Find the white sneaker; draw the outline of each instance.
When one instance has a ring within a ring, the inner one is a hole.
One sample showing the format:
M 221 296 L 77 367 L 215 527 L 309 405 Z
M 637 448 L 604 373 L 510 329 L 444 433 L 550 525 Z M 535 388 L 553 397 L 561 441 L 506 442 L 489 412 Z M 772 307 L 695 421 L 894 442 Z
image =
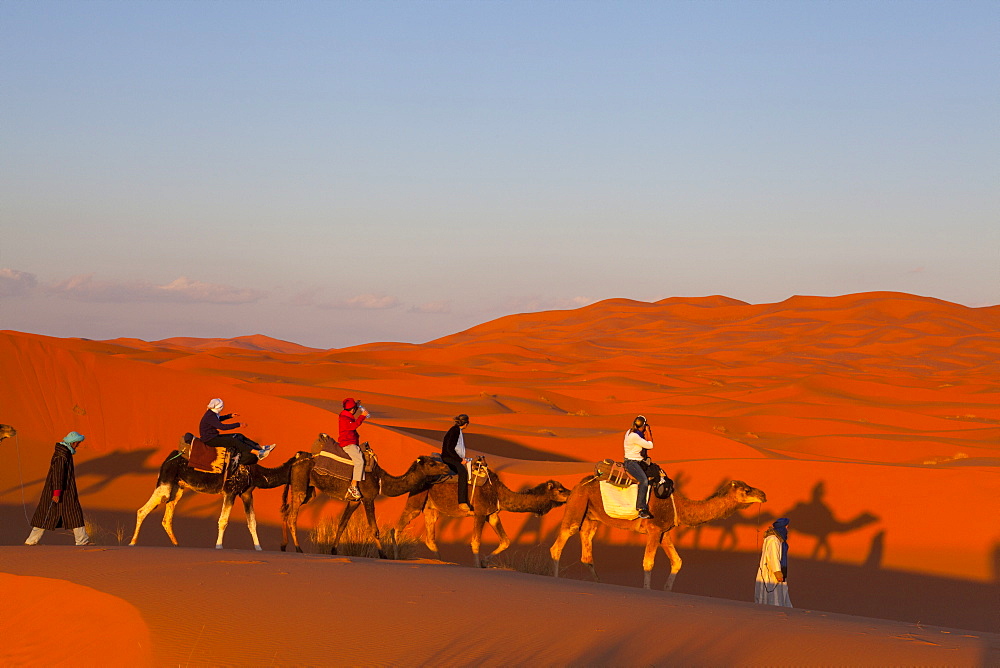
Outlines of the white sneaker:
M 276 446 L 276 444 L 271 444 L 262 447 L 259 451 L 258 458 L 259 461 L 265 459 Z

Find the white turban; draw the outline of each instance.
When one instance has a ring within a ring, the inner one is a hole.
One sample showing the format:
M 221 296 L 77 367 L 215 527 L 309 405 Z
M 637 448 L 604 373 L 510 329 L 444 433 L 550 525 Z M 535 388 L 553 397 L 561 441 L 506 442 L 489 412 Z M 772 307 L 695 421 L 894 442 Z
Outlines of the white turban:
M 208 409 L 213 411 L 218 414 L 222 410 L 223 406 L 223 401 L 219 398 L 213 398 L 209 403 L 207 407 Z

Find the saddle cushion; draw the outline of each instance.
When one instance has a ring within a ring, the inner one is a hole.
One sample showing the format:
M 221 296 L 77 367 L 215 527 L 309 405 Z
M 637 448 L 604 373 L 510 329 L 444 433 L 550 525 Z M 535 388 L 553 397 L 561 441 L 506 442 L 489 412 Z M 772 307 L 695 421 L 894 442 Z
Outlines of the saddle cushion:
M 336 478 L 350 481 L 353 477 L 353 461 L 342 451 L 344 450 L 334 443 L 325 447 L 313 457 L 315 463 L 313 471 L 322 475 L 329 475 Z M 365 462 L 361 479 L 365 478 L 364 474 L 373 470 L 377 460 L 376 456 L 366 442 L 361 447 Z
M 639 511 L 635 508 L 638 492 L 638 485 L 632 485 L 625 488 L 603 481 L 599 482 L 604 510 L 609 517 L 616 519 L 632 520 L 638 518 Z M 647 488 L 647 503 L 649 490 Z
M 205 445 L 200 438 L 194 438 L 191 442 L 189 461 L 189 466 L 194 469 L 202 472 L 220 474 L 224 471 L 227 452 L 227 448 L 217 448 Z

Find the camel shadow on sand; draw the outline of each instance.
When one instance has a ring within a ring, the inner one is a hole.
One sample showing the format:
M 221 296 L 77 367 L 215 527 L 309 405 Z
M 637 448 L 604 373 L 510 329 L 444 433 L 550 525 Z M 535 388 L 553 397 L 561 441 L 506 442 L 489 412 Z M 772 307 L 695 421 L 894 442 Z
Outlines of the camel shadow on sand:
M 878 522 L 880 518 L 873 513 L 863 512 L 848 520 L 841 520 L 826 501 L 826 482 L 820 479 L 813 487 L 811 497 L 808 501 L 800 501 L 780 515 L 775 515 L 759 507 L 737 512 L 727 518 L 711 521 L 696 527 L 683 527 L 675 530 L 675 536 L 679 545 L 687 547 L 732 551 L 748 547 L 740 544 L 738 529 L 742 527 L 750 527 L 761 533 L 777 517 L 789 517 L 792 538 L 796 543 L 803 537 L 813 542 L 809 559 L 828 561 L 833 557 L 832 536 L 858 531 Z M 870 568 L 880 566 L 884 547 L 884 531 L 874 536 L 866 564 Z M 702 534 L 711 534 L 715 529 L 719 531 L 714 545 L 707 544 Z M 677 475 L 675 482 L 679 490 L 688 479 L 682 470 Z
M 160 465 L 150 466 L 146 462 L 160 450 L 153 448 L 145 448 L 134 450 L 118 450 L 97 456 L 75 461 L 75 470 L 80 496 L 101 491 L 121 477 L 129 475 L 158 475 Z M 22 482 L 24 487 L 41 485 L 45 479 L 45 475 Z M 1 496 L 17 491 L 21 486 L 19 485 L 0 491 Z

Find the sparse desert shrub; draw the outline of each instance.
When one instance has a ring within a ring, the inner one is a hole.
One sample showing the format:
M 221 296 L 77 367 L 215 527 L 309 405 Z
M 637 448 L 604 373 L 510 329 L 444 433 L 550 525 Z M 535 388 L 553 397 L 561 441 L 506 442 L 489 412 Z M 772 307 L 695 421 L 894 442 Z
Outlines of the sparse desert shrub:
M 547 548 L 541 544 L 529 547 L 517 548 L 511 548 L 497 556 L 491 563 L 491 567 L 538 575 L 552 575 L 552 558 Z
M 107 544 L 110 533 L 100 525 L 91 519 L 85 517 L 85 522 L 84 526 L 91 542 L 98 545 Z
M 377 558 L 378 553 L 363 510 L 358 510 L 351 518 L 338 546 L 338 555 Z M 335 536 L 339 518 L 324 518 L 309 533 L 314 552 L 329 554 Z M 413 558 L 417 550 L 419 540 L 405 532 L 396 536 L 399 558 L 401 560 Z M 384 551 L 389 559 L 395 558 L 391 537 L 390 526 L 384 524 L 380 529 L 381 540 Z
M 123 522 L 118 521 L 114 530 L 109 530 L 90 518 L 85 518 L 85 528 L 89 536 L 92 543 L 99 545 L 123 545 L 128 537 L 128 528 Z

